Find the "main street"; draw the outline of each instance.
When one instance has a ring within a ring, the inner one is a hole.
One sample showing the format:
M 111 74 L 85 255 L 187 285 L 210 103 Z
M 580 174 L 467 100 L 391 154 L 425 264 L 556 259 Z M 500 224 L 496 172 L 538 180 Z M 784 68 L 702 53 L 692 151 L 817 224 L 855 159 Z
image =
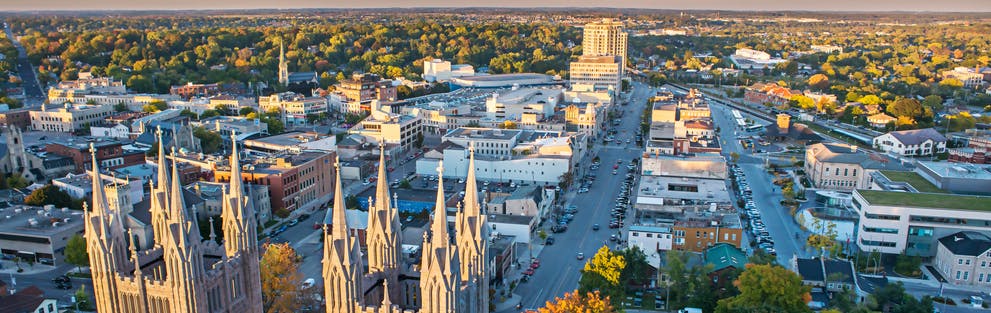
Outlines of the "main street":
M 541 264 L 529 281 L 520 284 L 513 293 L 522 296 L 521 304 L 525 308 L 536 308 L 543 307 L 545 303 L 576 289 L 580 278 L 580 271 L 588 260 L 606 243 L 615 247 L 616 243 L 608 241 L 610 234 L 617 234 L 622 232 L 607 227 L 610 219 L 610 212 L 615 206 L 615 199 L 625 178 L 625 166 L 632 159 L 639 157 L 641 151 L 634 138 L 639 128 L 641 113 L 652 91 L 648 86 L 634 82 L 632 95 L 628 105 L 615 105 L 615 111 L 622 111 L 622 121 L 617 128 L 616 141 L 604 144 L 598 139 L 592 153 L 600 157 L 602 166 L 594 172 L 597 176 L 588 193 L 576 193 L 573 187 L 565 191 L 570 199 L 564 206 L 577 205 L 578 212 L 565 233 L 551 234 L 556 240 L 555 244 L 543 246 L 539 257 Z M 617 159 L 624 160 L 617 175 L 613 175 L 611 170 Z M 586 260 L 576 260 L 577 253 L 584 253 Z M 597 231 L 592 230 L 592 224 L 599 224 L 601 228 Z M 586 167 L 591 166 L 591 158 L 587 158 L 589 163 L 576 165 Z M 632 140 L 628 145 L 626 139 Z
M 719 101 L 707 96 L 709 100 L 712 117 L 715 124 L 720 130 L 718 134 L 722 147 L 722 154 L 730 161 L 730 154 L 736 152 L 740 157 L 737 163 L 742 169 L 753 192 L 753 199 L 770 234 L 775 243 L 774 248 L 778 255 L 778 263 L 788 267 L 793 256 L 807 257 L 812 254 L 806 250 L 804 240 L 806 236 L 790 214 L 779 202 L 783 199 L 779 189 L 772 184 L 773 177 L 767 172 L 764 159 L 751 153 L 751 151 L 742 147 L 737 136 L 744 136 L 744 130 L 738 130 L 730 108 Z
M 26 50 L 16 39 L 9 24 L 4 21 L 5 31 L 6 35 L 12 42 L 18 52 L 17 70 L 22 80 L 22 86 L 25 92 L 25 97 L 24 106 L 29 107 L 41 105 L 47 97 L 36 75 L 35 69 L 30 63 L 27 57 Z

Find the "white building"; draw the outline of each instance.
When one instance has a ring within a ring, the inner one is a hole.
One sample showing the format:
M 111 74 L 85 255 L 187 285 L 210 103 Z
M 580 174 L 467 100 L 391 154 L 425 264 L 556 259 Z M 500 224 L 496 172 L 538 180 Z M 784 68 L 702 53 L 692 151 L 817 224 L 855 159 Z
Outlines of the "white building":
M 622 78 L 621 57 L 611 55 L 603 56 L 583 56 L 579 57 L 578 61 L 570 62 L 570 81 L 572 85 L 591 85 L 593 90 L 619 90 Z
M 628 228 L 626 239 L 628 238 L 627 247 L 631 248 L 635 246 L 648 255 L 653 254 L 659 254 L 663 251 L 668 251 L 672 249 L 673 244 L 672 233 L 672 229 L 670 225 L 633 225 Z
M 981 87 L 984 83 L 984 75 L 973 68 L 965 67 L 957 67 L 952 70 L 942 72 L 942 79 L 953 78 L 960 80 L 963 84 L 965 88 L 976 88 Z
M 120 139 L 126 139 L 130 138 L 131 133 L 130 128 L 122 124 L 115 124 L 117 125 L 99 126 L 92 126 L 90 129 L 90 135 L 96 137 L 104 137 Z
M 50 108 L 46 105 L 42 105 L 41 111 L 30 111 L 32 127 L 35 130 L 59 132 L 74 132 L 90 125 L 96 124 L 112 114 L 114 110 L 113 106 L 107 105 L 73 105 L 67 103 L 59 108 Z
M 486 116 L 491 119 L 504 119 L 518 121 L 522 120 L 523 114 L 531 114 L 536 115 L 538 119 L 542 119 L 547 118 L 553 115 L 555 106 L 563 99 L 563 89 L 557 88 L 518 88 L 502 94 L 496 93 L 486 100 L 485 104 L 486 110 Z
M 328 102 L 326 98 L 318 97 L 308 97 L 290 92 L 275 94 L 265 97 L 260 97 L 258 102 L 260 110 L 264 112 L 276 111 L 281 113 L 287 127 L 304 125 L 308 115 L 315 115 L 328 112 Z
M 582 51 L 584 56 L 604 56 L 609 55 L 620 57 L 621 76 L 626 67 L 628 39 L 628 33 L 625 31 L 623 23 L 609 18 L 605 18 L 600 21 L 589 23 L 584 25 L 583 34 Z
M 366 118 L 350 129 L 349 133 L 364 136 L 369 142 L 376 143 L 383 141 L 387 144 L 398 145 L 401 151 L 409 151 L 414 148 L 420 138 L 422 138 L 422 119 L 418 116 L 414 116 L 398 114 L 382 111 L 378 99 L 371 101 L 371 114 Z
M 582 138 L 568 136 L 563 132 L 524 130 L 511 130 L 480 128 L 460 128 L 450 132 L 442 138 L 443 143 L 436 149 L 427 153 L 424 157 L 417 161 L 417 173 L 424 175 L 431 175 L 440 160 L 444 161 L 445 176 L 465 177 L 467 173 L 468 157 L 468 147 L 474 146 L 476 173 L 478 180 L 506 182 L 528 182 L 536 184 L 557 184 L 565 174 L 570 172 L 586 153 L 586 146 Z
M 893 131 L 883 135 L 874 138 L 873 143 L 874 147 L 882 151 L 902 156 L 926 156 L 946 152 L 946 138 L 937 131 L 931 128 L 924 129 Z
M 964 195 L 873 190 L 855 190 L 853 194 L 853 207 L 859 217 L 859 226 L 856 243 L 859 249 L 866 252 L 877 251 L 882 253 L 932 256 L 936 254 L 936 240 L 959 231 L 974 231 L 983 232 L 991 230 L 987 223 L 991 218 L 991 197 L 971 196 Z
M 466 64 L 461 64 L 453 65 L 448 61 L 437 59 L 424 61 L 424 66 L 423 79 L 429 82 L 442 82 L 451 80 L 453 78 L 469 76 L 475 75 L 475 71 L 473 66 Z

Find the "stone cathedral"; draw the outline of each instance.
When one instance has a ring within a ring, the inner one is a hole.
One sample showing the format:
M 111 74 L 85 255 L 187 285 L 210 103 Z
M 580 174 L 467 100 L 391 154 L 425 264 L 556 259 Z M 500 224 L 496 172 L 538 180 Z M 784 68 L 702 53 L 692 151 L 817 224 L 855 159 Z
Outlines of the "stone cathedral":
M 419 261 L 403 252 L 398 210 L 390 199 L 384 154 L 380 148 L 380 161 L 374 203 L 370 198 L 366 235 L 367 253 L 363 256 L 356 238 L 352 236 L 347 224 L 339 170 L 332 210 L 332 225 L 325 231 L 323 266 L 326 306 L 327 313 L 488 313 L 490 268 L 487 255 L 489 230 L 479 199 L 475 176 L 474 153 L 471 148 L 465 194 L 458 207 L 454 220 L 453 236 L 449 230 L 446 202 L 443 191 L 442 166 L 438 170 L 438 185 L 436 204 L 428 230 L 424 234 Z
M 154 247 L 141 251 L 137 250 L 132 237 L 125 233 L 120 203 L 124 203 L 112 185 L 105 191 L 101 182 L 94 148 L 92 168 L 93 185 L 92 208 L 85 208 L 85 232 L 94 288 L 94 301 L 98 312 L 148 312 L 155 313 L 218 312 L 259 313 L 263 310 L 259 266 L 259 251 L 257 243 L 256 224 L 250 197 L 244 197 L 241 180 L 232 179 L 229 190 L 225 190 L 222 213 L 224 243 L 218 245 L 212 223 L 208 241 L 202 238 L 195 217 L 191 215 L 184 202 L 177 168 L 174 161 L 169 174 L 164 148 L 159 146 L 157 183 L 151 182 L 150 210 L 154 237 Z M 232 177 L 241 177 L 236 143 L 231 157 Z

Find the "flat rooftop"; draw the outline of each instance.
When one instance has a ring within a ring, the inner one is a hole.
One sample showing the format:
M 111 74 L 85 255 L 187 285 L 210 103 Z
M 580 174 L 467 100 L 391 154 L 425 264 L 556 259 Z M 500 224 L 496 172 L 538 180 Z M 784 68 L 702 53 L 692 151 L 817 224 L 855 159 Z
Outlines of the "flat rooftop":
M 637 194 L 637 202 L 641 203 L 642 198 L 659 198 L 667 200 L 698 200 L 708 202 L 726 203 L 731 201 L 725 180 L 719 179 L 707 179 L 680 177 L 660 176 L 645 176 L 642 177 Z
M 550 75 L 535 73 L 513 73 L 511 74 L 503 74 L 481 75 L 459 77 L 460 80 L 471 81 L 485 81 L 489 82 L 500 81 L 507 81 L 529 79 L 546 79 L 547 81 L 551 81 L 554 79 Z
M 47 210 L 41 207 L 21 206 L 8 207 L 0 210 L 0 233 L 7 233 L 42 236 L 49 236 L 68 229 L 77 228 L 82 229 L 83 225 L 83 211 L 64 210 L 57 208 Z
M 856 190 L 867 202 L 873 205 L 896 206 L 937 209 L 979 211 L 991 211 L 991 197 L 947 194 L 899 192 L 895 191 L 861 190 Z
M 915 172 L 903 171 L 879 171 L 892 182 L 904 182 L 909 184 L 920 192 L 929 193 L 947 193 L 936 186 Z
M 916 161 L 917 165 L 925 168 L 939 176 L 945 178 L 960 178 L 986 180 L 991 180 L 991 164 L 952 163 L 948 162 L 920 161 Z
M 251 142 L 256 142 L 274 145 L 292 146 L 328 138 L 329 136 L 311 132 L 294 131 L 282 134 L 248 140 L 245 143 L 250 145 Z

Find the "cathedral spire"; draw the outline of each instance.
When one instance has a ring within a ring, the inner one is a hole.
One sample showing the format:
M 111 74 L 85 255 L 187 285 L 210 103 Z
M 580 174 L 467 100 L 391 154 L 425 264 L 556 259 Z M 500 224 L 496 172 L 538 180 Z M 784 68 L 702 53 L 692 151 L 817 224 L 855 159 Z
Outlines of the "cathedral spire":
M 466 180 L 465 181 L 465 195 L 463 201 L 466 214 L 470 216 L 479 215 L 480 213 L 476 175 L 474 157 L 474 144 L 471 144 L 469 148 L 469 160 Z
M 432 248 L 436 249 L 441 247 L 445 247 L 449 245 L 450 237 L 448 229 L 445 198 L 443 186 L 443 161 L 440 161 L 437 169 L 438 173 L 438 180 L 437 195 L 432 224 L 431 223 Z
M 390 196 L 388 181 L 387 170 L 385 159 L 384 142 L 380 142 L 380 156 L 377 180 L 376 193 L 376 204 L 381 210 L 390 206 L 389 200 Z
M 324 245 L 323 274 L 325 290 L 325 297 L 327 301 L 327 312 L 344 313 L 356 313 L 358 308 L 363 304 L 363 290 L 361 286 L 363 273 L 363 265 L 361 261 L 360 247 L 355 239 L 350 234 L 347 222 L 340 175 L 340 165 L 339 160 L 335 160 L 336 182 L 332 215 L 332 230 L 328 231 L 324 225 Z

